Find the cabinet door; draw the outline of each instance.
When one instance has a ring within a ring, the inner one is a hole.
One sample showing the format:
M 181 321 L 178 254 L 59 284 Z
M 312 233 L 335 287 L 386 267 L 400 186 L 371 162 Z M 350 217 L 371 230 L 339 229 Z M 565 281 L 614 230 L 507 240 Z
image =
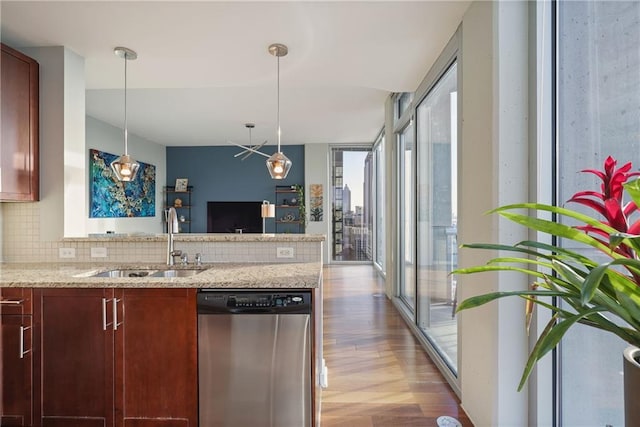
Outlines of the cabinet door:
M 116 332 L 116 427 L 190 427 L 197 425 L 197 322 L 195 289 L 124 289 L 117 292 L 119 319 L 122 323 Z
M 31 201 L 38 200 L 38 167 L 39 99 L 38 90 L 39 86 L 38 65 L 36 61 L 2 44 L 2 53 L 0 63 L 1 72 L 0 95 L 1 100 L 0 113 L 1 143 L 0 150 L 0 200 Z
M 40 317 L 41 353 L 41 393 L 42 427 L 96 427 L 113 426 L 114 383 L 113 356 L 113 309 L 112 290 L 98 289 L 42 289 L 35 298 L 37 303 L 36 314 Z
M 32 412 L 33 405 L 32 390 L 33 383 L 32 344 L 32 316 L 2 314 L 0 318 L 0 385 L 0 426 L 13 427 L 24 427 L 31 426 L 33 417 Z

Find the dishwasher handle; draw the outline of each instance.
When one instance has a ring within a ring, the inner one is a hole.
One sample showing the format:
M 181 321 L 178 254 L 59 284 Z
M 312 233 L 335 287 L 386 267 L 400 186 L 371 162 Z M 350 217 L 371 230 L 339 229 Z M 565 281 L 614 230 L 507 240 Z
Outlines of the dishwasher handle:
M 310 314 L 310 308 L 305 306 L 305 307 L 294 306 L 274 308 L 248 308 L 216 307 L 212 307 L 204 305 L 198 305 L 197 310 L 198 314 L 202 315 L 230 314 L 235 315 L 239 314 L 248 315 L 282 314 Z

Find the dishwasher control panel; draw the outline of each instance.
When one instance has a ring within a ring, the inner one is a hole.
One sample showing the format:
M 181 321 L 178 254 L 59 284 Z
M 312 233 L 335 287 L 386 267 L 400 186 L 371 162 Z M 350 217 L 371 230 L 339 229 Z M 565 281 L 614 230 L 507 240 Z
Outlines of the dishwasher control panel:
M 234 311 L 239 309 L 245 311 L 255 310 L 263 312 L 267 310 L 275 312 L 285 312 L 301 310 L 309 310 L 311 306 L 311 293 L 302 291 L 265 292 L 245 291 L 234 292 L 215 290 L 201 290 L 198 295 L 198 310 L 210 312 L 215 311 Z
M 227 306 L 232 307 L 285 307 L 289 305 L 303 304 L 304 302 L 303 296 L 295 294 L 281 294 L 283 295 L 275 294 L 277 295 L 253 296 L 246 296 L 242 295 L 230 296 L 227 301 Z

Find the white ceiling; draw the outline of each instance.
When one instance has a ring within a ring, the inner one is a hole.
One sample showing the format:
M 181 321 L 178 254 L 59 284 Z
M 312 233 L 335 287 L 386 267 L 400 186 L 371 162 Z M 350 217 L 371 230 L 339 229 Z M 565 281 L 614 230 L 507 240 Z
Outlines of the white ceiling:
M 125 46 L 138 52 L 138 59 L 128 63 L 128 132 L 168 146 L 191 145 L 223 145 L 229 140 L 248 143 L 247 122 L 254 122 L 253 143 L 269 139 L 269 145 L 276 144 L 276 78 L 277 60 L 266 49 L 273 42 L 288 45 L 289 54 L 280 59 L 282 144 L 372 142 L 384 123 L 384 100 L 390 92 L 414 91 L 456 29 L 469 1 L 316 2 L 308 1 L 269 2 L 163 1 L 41 1 L 0 1 L 0 39 L 13 47 L 65 46 L 85 58 L 87 114 L 121 128 L 124 117 L 124 60 L 112 54 L 115 46 Z

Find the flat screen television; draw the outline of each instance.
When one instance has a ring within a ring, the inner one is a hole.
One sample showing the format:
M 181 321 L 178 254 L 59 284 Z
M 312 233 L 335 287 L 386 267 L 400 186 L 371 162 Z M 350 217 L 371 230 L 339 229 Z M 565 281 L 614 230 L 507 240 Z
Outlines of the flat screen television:
M 209 201 L 207 204 L 207 233 L 261 233 L 262 229 L 261 206 L 263 201 L 255 202 L 235 202 Z

